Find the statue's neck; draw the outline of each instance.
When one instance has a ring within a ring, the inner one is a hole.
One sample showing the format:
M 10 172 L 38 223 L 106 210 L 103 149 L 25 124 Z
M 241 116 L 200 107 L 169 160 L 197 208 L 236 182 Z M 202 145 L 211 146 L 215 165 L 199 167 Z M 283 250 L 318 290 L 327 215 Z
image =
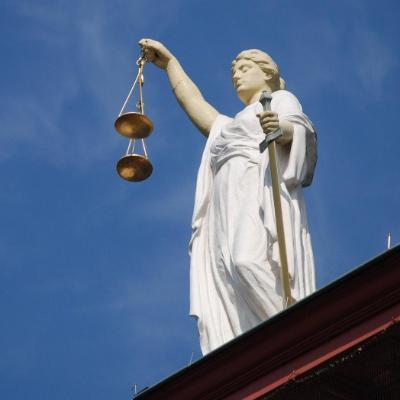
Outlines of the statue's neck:
M 254 94 L 247 102 L 246 100 L 246 105 L 252 104 L 258 101 L 259 101 L 260 98 L 263 91 L 268 91 L 266 92 L 271 93 L 271 90 L 269 88 L 265 88 L 261 90 L 260 90 L 255 93 Z
M 259 101 L 260 98 L 263 91 L 267 91 L 270 94 L 277 90 L 276 87 L 270 87 L 269 85 L 265 85 L 265 86 L 261 88 L 253 94 L 251 96 L 250 95 L 248 100 L 244 102 L 247 105 L 249 105 Z

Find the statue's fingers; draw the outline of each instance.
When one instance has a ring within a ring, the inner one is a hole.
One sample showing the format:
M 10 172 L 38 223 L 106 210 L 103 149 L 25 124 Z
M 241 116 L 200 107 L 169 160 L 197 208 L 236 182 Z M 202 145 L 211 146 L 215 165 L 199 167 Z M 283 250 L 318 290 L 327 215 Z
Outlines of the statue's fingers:
M 263 118 L 264 117 L 270 116 L 274 114 L 270 111 L 263 111 L 257 114 L 258 115 Z
M 144 38 L 139 41 L 139 45 L 144 49 L 149 49 L 156 50 L 160 47 L 160 43 L 154 40 L 146 38 Z
M 152 43 L 152 40 L 150 39 L 144 38 L 139 41 L 139 45 L 143 48 L 146 48 L 151 47 Z
M 266 123 L 270 122 L 274 122 L 278 123 L 278 121 L 276 117 L 274 116 L 264 116 L 266 117 L 261 117 L 261 121 Z
M 273 123 L 269 123 L 265 125 L 267 129 L 272 131 L 277 129 L 279 128 L 279 124 Z
M 262 117 L 262 120 L 265 121 L 274 121 L 277 119 L 273 116 L 268 116 L 270 115 Z
M 155 58 L 156 58 L 155 51 L 153 49 L 144 47 L 143 49 L 146 59 L 150 62 L 154 62 Z

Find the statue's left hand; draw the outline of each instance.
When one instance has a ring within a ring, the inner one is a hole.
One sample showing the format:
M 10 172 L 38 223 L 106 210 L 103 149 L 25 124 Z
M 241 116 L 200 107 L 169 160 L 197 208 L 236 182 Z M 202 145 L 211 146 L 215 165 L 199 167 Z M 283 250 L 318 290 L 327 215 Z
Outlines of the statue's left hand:
M 279 122 L 278 114 L 272 111 L 267 111 L 257 114 L 258 119 L 259 117 L 260 123 L 264 133 L 267 134 L 276 130 L 280 127 Z

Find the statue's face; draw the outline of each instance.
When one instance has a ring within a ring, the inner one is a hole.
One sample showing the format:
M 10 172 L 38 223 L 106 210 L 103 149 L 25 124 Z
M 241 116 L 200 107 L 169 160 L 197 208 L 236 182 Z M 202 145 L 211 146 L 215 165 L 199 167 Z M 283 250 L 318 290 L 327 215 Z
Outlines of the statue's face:
M 265 74 L 256 63 L 251 60 L 241 59 L 234 65 L 232 78 L 235 89 L 241 101 L 247 104 L 254 95 L 258 92 L 265 89 L 267 87 Z

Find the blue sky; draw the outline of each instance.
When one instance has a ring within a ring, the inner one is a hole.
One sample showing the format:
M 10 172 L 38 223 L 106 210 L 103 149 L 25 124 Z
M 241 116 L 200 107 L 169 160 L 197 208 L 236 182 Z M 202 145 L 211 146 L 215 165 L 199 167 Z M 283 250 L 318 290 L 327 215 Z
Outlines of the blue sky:
M 204 141 L 176 103 L 163 72 L 151 65 L 145 66 L 145 107 L 156 128 L 146 144 L 155 170 L 150 180 L 135 185 L 123 181 L 115 174 L 115 165 L 128 143 L 113 130 L 113 124 L 134 77 L 139 38 L 148 37 L 163 41 L 178 58 L 209 101 L 221 112 L 232 116 L 242 108 L 230 81 L 230 63 L 237 53 L 246 48 L 260 48 L 270 53 L 281 67 L 282 76 L 316 126 L 319 136 L 319 160 L 313 185 L 305 192 L 316 261 L 319 288 L 385 250 L 387 232 L 392 232 L 394 243 L 400 242 L 399 202 L 400 188 L 398 109 L 399 76 L 399 5 L 398 1 L 314 0 L 251 0 L 247 2 L 176 0 L 159 2 L 142 0 L 20 1 L 2 0 L 0 18 L 1 67 L 0 118 L 1 124 L 0 147 L 0 308 L 2 324 L 0 331 L 0 390 L 4 399 L 129 399 L 134 382 L 143 389 L 188 364 L 193 351 L 195 360 L 200 357 L 195 322 L 188 317 L 188 257 L 187 252 L 195 179 Z

